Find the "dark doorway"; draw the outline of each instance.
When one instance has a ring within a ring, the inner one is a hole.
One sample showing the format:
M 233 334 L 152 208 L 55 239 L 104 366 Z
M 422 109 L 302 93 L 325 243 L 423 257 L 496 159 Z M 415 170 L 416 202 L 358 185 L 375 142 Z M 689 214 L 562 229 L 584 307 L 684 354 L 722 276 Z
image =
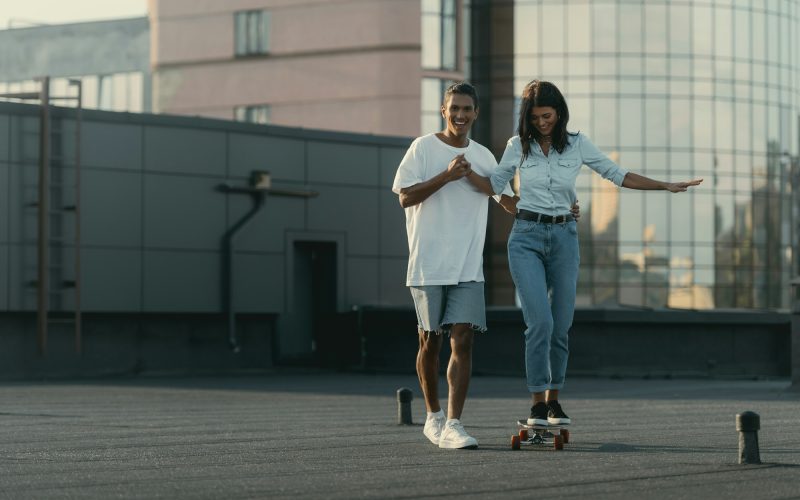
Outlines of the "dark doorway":
M 294 284 L 295 296 L 295 311 L 299 317 L 298 326 L 302 325 L 310 337 L 312 356 L 315 363 L 328 367 L 339 367 L 345 358 L 343 349 L 348 348 L 344 338 L 354 334 L 341 326 L 337 312 L 337 246 L 335 242 L 304 241 L 295 243 L 295 280 Z

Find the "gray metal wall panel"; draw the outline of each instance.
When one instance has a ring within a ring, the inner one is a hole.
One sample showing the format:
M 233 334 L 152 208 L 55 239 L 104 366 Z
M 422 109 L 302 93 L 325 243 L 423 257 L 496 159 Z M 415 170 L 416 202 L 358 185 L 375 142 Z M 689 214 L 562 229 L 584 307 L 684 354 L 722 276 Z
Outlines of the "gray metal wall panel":
M 237 235 L 234 242 L 235 251 L 263 252 L 284 252 L 284 234 L 287 229 L 303 229 L 305 224 L 306 203 L 305 199 L 268 196 L 265 204 L 249 223 Z M 229 198 L 228 227 L 234 226 L 252 207 L 251 196 L 232 194 Z
M 141 310 L 142 270 L 142 252 L 138 249 L 107 249 L 87 248 L 82 250 L 81 259 L 82 277 L 83 281 L 82 306 L 86 311 L 105 312 L 111 312 L 122 311 L 129 312 Z
M 347 274 L 346 278 L 347 290 L 346 302 L 348 306 L 355 305 L 369 305 L 379 304 L 379 258 L 348 258 L 346 262 Z
M 30 204 L 36 202 L 38 198 L 38 167 L 34 165 L 10 164 L 9 169 L 9 182 L 10 186 L 9 199 L 9 242 L 20 243 L 24 241 L 33 241 L 37 235 L 37 217 L 36 210 L 30 207 Z
M 0 162 L 0 242 L 9 242 L 10 240 L 10 199 L 12 191 L 10 187 L 10 169 L 8 164 Z
M 81 174 L 82 245 L 95 246 L 133 247 L 139 248 L 142 244 L 142 173 L 85 169 Z
M 10 310 L 9 305 L 9 292 L 11 285 L 9 262 L 9 246 L 5 244 L 0 244 L 0 311 L 5 311 Z
M 380 258 L 380 299 L 382 304 L 391 305 L 405 305 L 413 307 L 413 301 L 406 286 L 407 264 L 407 258 Z
M 406 149 L 385 147 L 380 149 L 380 180 L 379 184 L 382 188 L 390 190 L 393 183 L 396 172 L 405 154 Z
M 347 144 L 339 144 L 328 142 L 308 142 L 308 182 L 313 183 L 329 183 L 374 186 L 378 184 L 379 171 L 378 154 L 378 147 Z
M 81 129 L 81 164 L 85 167 L 96 167 L 131 170 L 142 170 L 142 126 L 135 125 L 89 122 L 83 122 Z M 75 152 L 75 135 L 74 121 L 70 121 L 64 125 L 64 138 L 65 164 L 74 166 Z
M 147 126 L 144 133 L 145 141 L 145 169 L 149 171 L 155 171 L 201 175 L 226 176 L 226 133 L 213 131 L 167 127 Z
M 15 116 L 10 118 L 9 124 L 10 128 L 10 139 L 9 160 L 12 162 L 34 164 L 38 164 L 39 150 L 39 135 L 40 121 L 38 117 L 26 116 Z
M 144 250 L 144 278 L 143 283 L 144 301 L 143 308 L 144 312 L 217 312 L 221 311 L 220 300 L 220 266 L 221 258 L 219 253 L 212 252 L 162 251 Z
M 382 256 L 390 256 L 408 258 L 408 242 L 407 238 L 405 213 L 404 209 L 400 206 L 398 196 L 391 192 L 385 190 L 379 193 L 380 221 L 380 252 Z
M 378 250 L 377 232 L 378 228 L 378 210 L 374 189 L 330 186 L 320 187 L 311 185 L 310 189 L 322 192 L 320 196 L 309 200 L 308 230 L 325 231 L 343 231 L 347 233 L 347 255 L 373 256 L 377 254 Z
M 229 176 L 249 178 L 252 170 L 269 171 L 274 179 L 304 182 L 305 178 L 305 141 L 282 138 L 231 133 L 229 137 Z
M 0 114 L 0 161 L 4 162 L 10 160 L 10 115 Z
M 179 176 L 147 174 L 144 180 L 144 211 L 145 215 L 144 228 L 144 245 L 148 248 L 177 248 L 191 250 L 219 250 L 221 239 L 226 229 L 225 212 L 225 195 L 214 189 L 225 179 L 194 178 L 187 176 Z
M 36 289 L 28 282 L 36 278 L 37 262 L 37 251 L 35 245 L 10 245 L 8 258 L 9 266 L 9 280 L 10 284 L 8 297 L 9 309 L 15 311 L 32 311 L 36 309 Z
M 284 311 L 284 292 L 285 288 L 284 263 L 284 256 L 280 254 L 236 254 L 234 270 L 234 291 L 235 308 L 237 312 L 257 313 L 261 312 L 280 313 Z

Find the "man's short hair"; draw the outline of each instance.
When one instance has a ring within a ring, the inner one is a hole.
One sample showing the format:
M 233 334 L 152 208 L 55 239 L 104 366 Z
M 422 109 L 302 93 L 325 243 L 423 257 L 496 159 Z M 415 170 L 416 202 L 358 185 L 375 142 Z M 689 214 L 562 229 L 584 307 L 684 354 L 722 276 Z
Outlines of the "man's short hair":
M 444 94 L 443 101 L 443 106 L 445 106 L 449 98 L 452 94 L 461 94 L 470 96 L 473 101 L 475 109 L 478 109 L 478 96 L 475 87 L 467 82 L 463 81 L 454 83 L 447 88 Z

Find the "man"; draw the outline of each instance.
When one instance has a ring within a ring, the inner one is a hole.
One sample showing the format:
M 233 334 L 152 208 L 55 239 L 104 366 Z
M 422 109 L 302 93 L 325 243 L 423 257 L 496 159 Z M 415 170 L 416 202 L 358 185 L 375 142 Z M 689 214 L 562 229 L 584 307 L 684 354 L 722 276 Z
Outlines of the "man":
M 478 115 L 478 97 L 473 85 L 463 82 L 451 85 L 446 91 L 441 111 L 446 123 L 445 130 L 415 139 L 400 164 L 392 188 L 399 196 L 401 206 L 405 209 L 409 251 L 407 283 L 414 301 L 418 320 L 419 349 L 415 365 L 428 412 L 423 434 L 434 444 L 447 449 L 478 448 L 477 440 L 466 432 L 460 420 L 470 380 L 474 331 L 486 331 L 482 261 L 488 209 L 487 196 L 472 186 L 465 177 L 475 172 L 487 177 L 497 168 L 496 159 L 487 148 L 469 139 L 468 134 Z M 451 355 L 447 370 L 447 378 L 449 386 L 447 420 L 441 409 L 438 396 L 439 360 L 443 333 L 450 335 Z M 508 212 L 515 213 L 516 199 L 507 187 L 505 193 L 495 198 Z

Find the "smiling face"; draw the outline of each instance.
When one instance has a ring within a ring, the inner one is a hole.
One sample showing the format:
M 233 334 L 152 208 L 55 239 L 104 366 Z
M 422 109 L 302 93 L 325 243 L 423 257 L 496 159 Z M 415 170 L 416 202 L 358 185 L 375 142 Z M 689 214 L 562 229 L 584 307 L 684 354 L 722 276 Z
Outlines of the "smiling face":
M 446 123 L 446 133 L 451 136 L 464 137 L 468 134 L 478 114 L 473 99 L 469 95 L 453 93 L 448 98 L 444 105 L 442 106 L 441 111 Z
M 558 115 L 555 108 L 547 106 L 536 106 L 531 109 L 530 116 L 531 123 L 536 130 L 543 136 L 550 136 L 554 129 L 558 121 Z

